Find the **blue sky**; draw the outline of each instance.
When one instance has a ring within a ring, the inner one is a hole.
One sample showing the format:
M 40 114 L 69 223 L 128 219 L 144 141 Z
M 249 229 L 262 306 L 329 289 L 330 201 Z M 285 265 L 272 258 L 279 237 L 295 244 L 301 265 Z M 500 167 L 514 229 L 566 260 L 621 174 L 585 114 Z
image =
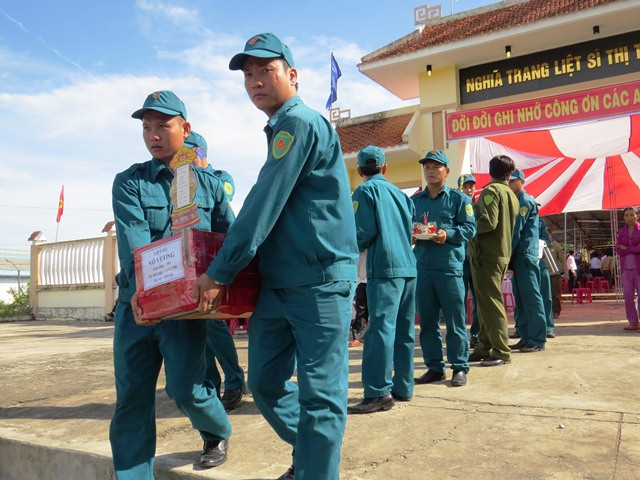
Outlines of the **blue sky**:
M 416 102 L 403 102 L 361 74 L 356 67 L 361 57 L 413 31 L 413 8 L 425 3 L 402 0 L 370 1 L 361 0 L 287 1 L 274 2 L 199 0 L 23 1 L 0 0 L 0 155 L 3 173 L 0 177 L 0 248 L 28 249 L 26 240 L 32 231 L 42 230 L 49 241 L 54 241 L 56 233 L 56 209 L 61 186 L 65 185 L 65 209 L 59 229 L 58 241 L 100 236 L 103 225 L 111 219 L 111 184 L 115 174 L 133 164 L 150 158 L 141 137 L 140 122 L 129 117 L 153 90 L 172 89 L 184 100 L 193 129 L 204 135 L 209 145 L 209 161 L 217 168 L 229 171 L 235 180 L 237 193 L 233 203 L 237 210 L 256 179 L 266 151 L 263 127 L 267 117 L 252 106 L 244 91 L 241 73 L 228 71 L 228 59 L 243 48 L 245 41 L 256 32 L 272 31 L 291 47 L 299 72 L 300 94 L 306 104 L 323 112 L 329 92 L 330 54 L 332 50 L 344 74 L 339 82 L 337 107 L 350 108 L 353 117 Z M 455 13 L 487 4 L 492 0 L 457 0 L 453 5 Z M 442 2 L 443 14 L 449 14 L 451 1 Z

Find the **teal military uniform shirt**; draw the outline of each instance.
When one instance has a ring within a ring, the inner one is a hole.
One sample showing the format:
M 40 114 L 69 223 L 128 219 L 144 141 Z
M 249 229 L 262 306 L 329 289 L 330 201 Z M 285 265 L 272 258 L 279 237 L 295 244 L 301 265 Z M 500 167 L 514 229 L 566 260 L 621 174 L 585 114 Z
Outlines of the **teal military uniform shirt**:
M 117 277 L 120 302 L 129 302 L 136 288 L 133 250 L 171 235 L 171 223 L 170 214 L 172 210 L 169 191 L 173 177 L 172 170 L 157 160 L 153 159 L 146 162 L 133 165 L 116 176 L 112 187 L 113 204 L 118 244 L 118 252 L 121 270 Z M 193 228 L 225 234 L 234 219 L 234 215 L 226 199 L 222 182 L 215 177 L 212 172 L 198 168 L 193 168 L 198 183 L 194 201 L 198 206 L 198 214 L 201 222 Z
M 427 189 L 411 197 L 415 207 L 415 214 L 414 221 L 423 222 L 423 213 L 428 212 L 428 221 L 436 221 L 438 229 L 445 229 L 447 236 L 446 241 L 443 245 L 437 244 L 429 240 L 419 240 L 416 244 L 414 250 L 418 265 L 428 266 L 429 269 L 462 272 L 465 255 L 465 243 L 475 235 L 476 229 L 473 208 L 470 198 L 461 192 L 444 185 L 435 198 L 431 198 Z
M 519 209 L 514 228 L 512 243 L 512 256 L 521 255 L 526 255 L 532 258 L 537 258 L 539 247 L 539 223 L 538 208 L 535 199 L 523 190 L 516 196 L 519 203 Z
M 258 252 L 263 288 L 286 288 L 333 281 L 355 281 L 357 277 L 357 263 L 358 253 L 355 235 L 355 224 L 350 196 L 348 179 L 338 137 L 325 118 L 306 106 L 298 96 L 288 100 L 268 121 L 265 131 L 268 143 L 268 156 L 256 183 L 247 196 L 240 214 L 230 230 L 222 248 L 206 272 L 208 276 L 224 284 L 230 283 L 236 275 Z
M 411 248 L 411 234 L 413 218 L 415 209 L 412 201 L 399 188 L 387 181 L 383 174 L 378 174 L 371 177 L 363 184 L 357 187 L 352 196 L 353 206 L 356 223 L 357 240 L 360 251 L 368 250 L 367 257 L 367 278 L 416 277 L 416 260 Z

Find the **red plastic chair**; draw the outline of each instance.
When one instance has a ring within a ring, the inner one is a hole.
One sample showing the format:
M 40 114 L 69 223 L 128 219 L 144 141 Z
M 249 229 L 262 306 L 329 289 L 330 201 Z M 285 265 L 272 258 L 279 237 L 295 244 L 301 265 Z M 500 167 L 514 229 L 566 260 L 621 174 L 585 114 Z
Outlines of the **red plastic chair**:
M 591 289 L 591 291 L 595 293 L 599 293 L 599 283 L 597 280 L 593 279 L 589 280 L 587 280 L 586 284 L 586 288 Z
M 587 288 L 574 288 L 572 292 L 572 304 L 575 298 L 575 303 L 579 304 L 586 303 L 592 303 L 591 289 Z
M 234 334 L 236 330 L 240 330 L 245 331 L 248 335 L 249 331 L 249 318 L 244 319 L 240 319 L 234 318 L 235 319 L 230 319 L 224 320 L 227 322 L 231 335 L 235 335 Z M 241 325 L 240 320 L 245 320 Z
M 598 277 L 598 291 L 601 293 L 607 293 L 611 292 L 611 288 L 609 282 L 603 277 Z

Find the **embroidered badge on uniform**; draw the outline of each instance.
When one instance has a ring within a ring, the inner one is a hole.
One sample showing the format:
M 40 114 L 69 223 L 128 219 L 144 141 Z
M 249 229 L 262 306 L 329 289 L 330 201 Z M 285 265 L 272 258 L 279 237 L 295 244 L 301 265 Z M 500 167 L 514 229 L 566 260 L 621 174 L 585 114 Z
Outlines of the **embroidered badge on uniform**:
M 358 208 L 359 202 L 356 200 L 353 201 L 353 206 L 354 214 L 356 213 Z
M 468 217 L 473 217 L 474 215 L 473 208 L 471 204 L 468 204 L 465 206 L 465 210 Z
M 224 189 L 227 195 L 232 195 L 233 193 L 233 186 L 228 182 L 224 182 Z
M 523 218 L 528 212 L 528 207 L 525 206 L 520 208 L 520 214 Z
M 272 143 L 272 154 L 274 158 L 279 159 L 285 156 L 288 152 L 293 142 L 294 138 L 291 134 L 285 131 L 279 131 L 275 136 Z
M 483 201 L 486 206 L 488 206 L 493 202 L 494 198 L 492 195 L 486 194 L 488 195 L 483 196 Z

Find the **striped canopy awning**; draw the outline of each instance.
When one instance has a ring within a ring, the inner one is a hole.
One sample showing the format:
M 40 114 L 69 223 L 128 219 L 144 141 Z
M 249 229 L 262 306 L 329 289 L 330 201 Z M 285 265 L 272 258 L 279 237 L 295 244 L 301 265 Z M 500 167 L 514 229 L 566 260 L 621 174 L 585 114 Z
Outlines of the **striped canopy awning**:
M 491 158 L 498 154 L 508 155 L 514 160 L 516 167 L 524 171 L 526 177 L 525 190 L 541 204 L 541 216 L 565 212 L 618 209 L 640 204 L 640 114 L 628 116 L 543 130 L 529 131 L 468 140 L 465 152 L 465 165 L 469 163 L 480 188 L 489 182 L 488 165 Z

